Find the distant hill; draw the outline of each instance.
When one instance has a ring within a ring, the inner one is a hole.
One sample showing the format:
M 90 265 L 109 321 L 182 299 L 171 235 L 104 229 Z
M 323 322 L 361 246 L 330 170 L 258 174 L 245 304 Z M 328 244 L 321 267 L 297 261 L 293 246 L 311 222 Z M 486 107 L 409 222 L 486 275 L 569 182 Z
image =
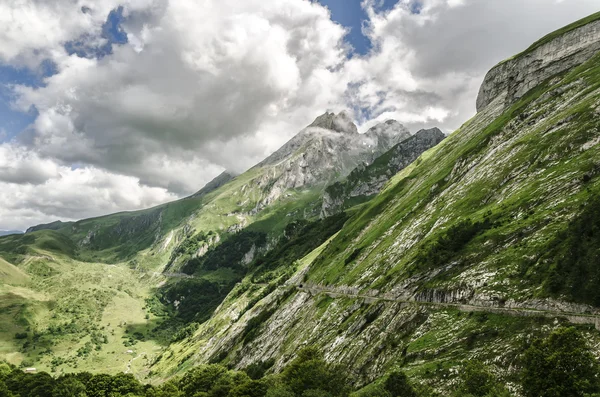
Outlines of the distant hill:
M 23 234 L 23 231 L 13 230 L 0 230 L 0 236 L 3 236 L 17 234 Z

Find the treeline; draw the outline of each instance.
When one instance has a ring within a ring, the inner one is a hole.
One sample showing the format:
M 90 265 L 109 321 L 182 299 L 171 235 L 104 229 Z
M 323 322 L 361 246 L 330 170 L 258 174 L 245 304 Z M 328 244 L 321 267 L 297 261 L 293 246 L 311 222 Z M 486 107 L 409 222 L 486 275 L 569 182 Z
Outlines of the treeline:
M 119 374 L 115 375 L 82 373 L 62 375 L 56 379 L 46 373 L 28 374 L 6 363 L 0 363 L 0 397 L 245 397 L 439 397 L 443 396 L 462 397 L 508 397 L 516 395 L 482 363 L 473 361 L 465 362 L 456 381 L 450 382 L 452 389 L 441 394 L 430 387 L 414 383 L 402 371 L 395 371 L 360 390 L 353 389 L 353 378 L 344 367 L 326 362 L 318 350 L 311 348 L 301 350 L 295 359 L 278 374 L 264 375 L 275 362 L 254 364 L 242 371 L 230 370 L 218 364 L 196 366 L 180 378 L 174 378 L 158 386 L 142 384 L 132 374 Z M 560 328 L 544 338 L 534 340 L 523 353 L 519 361 L 521 368 L 517 383 L 518 394 L 527 397 L 600 397 L 600 367 L 597 359 L 587 347 L 583 336 L 574 328 Z

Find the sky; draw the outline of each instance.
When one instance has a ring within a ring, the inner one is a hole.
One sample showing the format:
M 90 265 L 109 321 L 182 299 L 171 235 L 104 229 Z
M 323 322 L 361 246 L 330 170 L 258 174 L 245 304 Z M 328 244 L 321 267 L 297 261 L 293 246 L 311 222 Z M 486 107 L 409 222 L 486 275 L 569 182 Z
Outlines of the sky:
M 75 220 L 119 211 L 141 209 L 190 195 L 225 169 L 240 173 L 263 159 L 323 112 L 345 110 L 352 114 L 361 132 L 386 119 L 396 119 L 413 131 L 434 125 L 450 133 L 475 114 L 475 98 L 486 72 L 498 62 L 518 52 L 545 34 L 599 10 L 598 0 L 243 0 L 7 0 L 0 4 L 0 229 L 18 229 L 55 220 Z

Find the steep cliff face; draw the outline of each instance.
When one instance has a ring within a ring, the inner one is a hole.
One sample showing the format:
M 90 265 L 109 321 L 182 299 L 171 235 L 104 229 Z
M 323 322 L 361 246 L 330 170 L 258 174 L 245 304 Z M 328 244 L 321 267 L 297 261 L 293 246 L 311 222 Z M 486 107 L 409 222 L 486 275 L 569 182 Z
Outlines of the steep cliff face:
M 446 136 L 437 128 L 418 131 L 415 135 L 397 144 L 370 164 L 363 163 L 356 168 L 342 181 L 330 185 L 324 192 L 321 213 L 322 217 L 330 216 L 341 211 L 346 207 L 366 200 L 379 192 L 385 183 L 394 175 L 417 159 L 422 153 L 441 142 Z M 393 121 L 384 123 L 388 125 L 393 124 Z
M 501 63 L 488 72 L 480 89 L 477 101 L 477 108 L 478 112 L 490 104 L 495 98 L 505 95 L 503 106 L 508 107 L 530 90 L 536 87 L 549 78 L 569 70 L 575 66 L 583 63 L 588 60 L 600 50 L 600 13 L 591 16 L 584 21 L 589 23 L 577 22 L 543 38 L 521 54 Z

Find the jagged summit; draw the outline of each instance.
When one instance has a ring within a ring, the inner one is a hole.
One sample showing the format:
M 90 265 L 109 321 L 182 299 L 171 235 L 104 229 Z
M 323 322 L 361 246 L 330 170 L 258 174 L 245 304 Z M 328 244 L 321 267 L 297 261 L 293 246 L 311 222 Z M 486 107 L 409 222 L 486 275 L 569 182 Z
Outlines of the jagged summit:
M 410 137 L 410 132 L 401 124 L 393 119 L 376 125 L 363 134 L 358 134 L 358 129 L 347 112 L 342 111 L 337 114 L 330 112 L 326 112 L 297 134 L 279 149 L 257 165 L 259 166 L 274 165 L 283 161 L 299 151 L 306 153 L 312 151 L 311 146 L 322 156 L 336 156 L 350 161 L 352 168 L 358 164 L 353 158 L 359 153 L 367 156 L 362 161 L 370 162 L 376 157 L 389 149 L 396 144 Z M 344 155 L 346 151 L 351 158 Z
M 308 127 L 317 127 L 337 132 L 344 133 L 358 134 L 358 129 L 350 116 L 346 111 L 341 111 L 340 113 L 336 114 L 332 112 L 326 112 L 322 115 L 316 118 Z
M 325 190 L 321 212 L 323 218 L 340 212 L 350 204 L 354 204 L 366 200 L 379 192 L 387 181 L 394 175 L 417 159 L 423 152 L 436 145 L 446 138 L 440 129 L 435 127 L 430 129 L 422 129 L 415 134 L 395 145 L 388 151 L 376 159 L 373 163 L 360 165 L 353 170 L 345 180 L 331 185 Z M 370 129 L 368 133 L 378 133 L 383 134 L 387 132 L 405 129 L 402 125 L 394 120 L 389 120 Z
M 378 157 L 397 144 L 411 137 L 409 131 L 397 121 L 391 120 L 378 124 L 362 135 L 346 112 L 335 113 L 327 112 L 319 117 L 311 124 L 301 131 L 274 153 L 256 166 L 269 169 L 260 179 L 259 185 L 268 189 L 266 198 L 260 205 L 267 205 L 281 196 L 286 190 L 319 186 L 324 187 L 347 176 L 358 165 L 364 163 L 370 164 Z

